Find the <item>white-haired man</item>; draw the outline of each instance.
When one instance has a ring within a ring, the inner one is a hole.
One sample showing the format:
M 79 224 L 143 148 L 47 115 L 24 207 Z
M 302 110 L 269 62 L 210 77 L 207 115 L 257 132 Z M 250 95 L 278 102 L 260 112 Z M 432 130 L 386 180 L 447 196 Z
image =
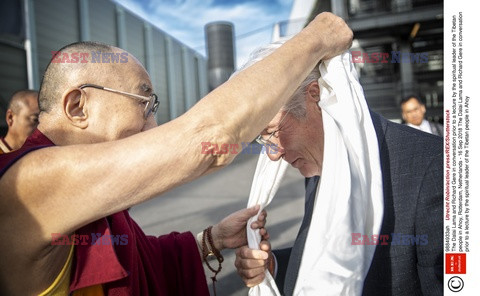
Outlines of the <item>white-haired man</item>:
M 443 274 L 443 232 L 442 228 L 443 184 L 442 168 L 443 164 L 442 142 L 440 138 L 388 121 L 376 113 L 367 111 L 365 120 L 371 121 L 375 135 L 374 146 L 378 146 L 379 165 L 381 170 L 379 191 L 383 191 L 383 218 L 377 240 L 383 236 L 384 242 L 376 244 L 372 258 L 365 267 L 365 278 L 361 273 L 351 275 L 360 283 L 355 291 L 342 280 L 342 276 L 358 262 L 353 254 L 335 251 L 335 246 L 316 257 L 302 257 L 307 238 L 322 234 L 309 232 L 314 225 L 310 225 L 314 203 L 326 204 L 330 196 L 315 196 L 320 182 L 331 172 L 323 169 L 325 160 L 336 155 L 323 155 L 326 146 L 323 113 L 319 105 L 321 88 L 319 84 L 320 72 L 316 66 L 295 93 L 260 134 L 259 141 L 278 146 L 278 152 L 269 154 L 269 158 L 274 161 L 283 159 L 299 170 L 306 179 L 306 202 L 304 219 L 298 235 L 292 248 L 273 251 L 274 255 L 265 260 L 266 253 L 270 252 L 270 243 L 265 241 L 261 243 L 261 250 L 249 249 L 247 245 L 236 250 L 236 268 L 247 286 L 258 285 L 264 278 L 264 272 L 267 268 L 274 277 L 280 292 L 285 295 L 297 295 L 293 291 L 302 291 L 308 295 L 342 295 L 427 295 L 441 295 Z M 330 266 L 322 266 L 325 276 L 333 275 L 330 285 L 317 286 L 312 281 L 325 280 L 311 276 L 316 270 L 306 270 L 306 278 L 298 279 L 300 265 L 317 259 L 330 262 Z M 272 44 L 252 55 L 248 66 L 262 59 L 280 45 Z M 399 235 L 406 235 L 409 239 L 418 234 L 425 240 L 415 243 L 410 240 L 406 243 L 395 241 Z M 346 238 L 352 235 L 352 240 L 337 241 L 344 244 L 364 243 L 362 234 L 359 240 L 355 240 L 354 233 L 345 233 Z M 349 216 L 348 209 L 330 208 L 330 213 Z M 334 181 L 339 186 L 351 186 L 339 180 Z M 302 285 L 318 288 L 313 290 L 309 288 L 302 290 Z M 339 258 L 346 265 L 335 265 Z M 342 160 L 348 163 L 356 161 L 352 158 Z M 323 241 L 324 245 L 331 244 L 328 239 Z M 349 178 L 349 172 L 345 172 L 344 178 Z M 365 245 L 372 244 L 368 239 Z M 352 131 L 342 130 L 346 134 Z M 370 196 L 365 196 L 366 203 Z

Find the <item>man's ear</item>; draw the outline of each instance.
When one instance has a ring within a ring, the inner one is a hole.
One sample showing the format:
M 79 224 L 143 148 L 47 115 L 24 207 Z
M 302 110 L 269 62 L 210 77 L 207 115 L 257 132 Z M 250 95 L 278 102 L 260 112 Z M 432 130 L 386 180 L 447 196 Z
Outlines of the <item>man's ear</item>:
M 307 86 L 307 89 L 308 99 L 312 99 L 316 102 L 319 102 L 320 99 L 319 94 L 320 96 L 320 91 L 319 87 L 318 82 L 314 81 Z
M 88 113 L 86 101 L 87 97 L 85 92 L 83 90 L 76 88 L 71 88 L 64 93 L 62 98 L 63 104 L 64 113 L 69 120 L 71 124 L 80 128 L 86 128 L 88 125 Z
M 10 109 L 8 109 L 6 113 L 6 121 L 9 128 L 13 125 L 14 120 L 13 116 L 14 117 L 13 111 Z

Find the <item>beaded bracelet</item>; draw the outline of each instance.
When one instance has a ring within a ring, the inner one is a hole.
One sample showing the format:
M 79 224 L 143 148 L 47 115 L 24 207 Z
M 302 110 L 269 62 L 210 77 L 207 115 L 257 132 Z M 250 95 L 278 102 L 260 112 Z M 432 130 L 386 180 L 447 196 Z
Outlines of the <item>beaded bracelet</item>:
M 208 228 L 203 231 L 202 244 L 202 256 L 208 268 L 215 274 L 211 277 L 213 284 L 214 295 L 216 295 L 216 291 L 215 282 L 217 281 L 216 276 L 221 271 L 222 267 L 221 263 L 225 260 L 224 259 L 219 250 L 215 248 L 213 241 L 212 235 L 211 231 L 213 226 L 209 226 Z M 210 264 L 208 260 L 208 256 L 215 256 L 219 264 L 218 269 L 214 269 Z M 210 244 L 211 250 L 208 247 Z M 208 240 L 208 245 L 207 243 Z

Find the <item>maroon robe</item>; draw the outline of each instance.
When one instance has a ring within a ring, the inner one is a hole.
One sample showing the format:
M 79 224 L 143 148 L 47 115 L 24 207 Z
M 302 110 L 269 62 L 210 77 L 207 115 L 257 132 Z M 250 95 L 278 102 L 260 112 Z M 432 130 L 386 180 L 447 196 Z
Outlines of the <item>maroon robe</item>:
M 146 236 L 126 210 L 93 222 L 76 230 L 75 234 L 86 239 L 77 241 L 71 279 L 70 290 L 73 291 L 85 287 L 101 284 L 106 295 L 209 295 L 207 284 L 200 256 L 194 236 L 190 232 L 182 233 L 173 232 L 159 237 Z M 55 145 L 48 138 L 36 129 L 20 150 L 0 155 L 0 178 L 15 161 L 34 150 Z

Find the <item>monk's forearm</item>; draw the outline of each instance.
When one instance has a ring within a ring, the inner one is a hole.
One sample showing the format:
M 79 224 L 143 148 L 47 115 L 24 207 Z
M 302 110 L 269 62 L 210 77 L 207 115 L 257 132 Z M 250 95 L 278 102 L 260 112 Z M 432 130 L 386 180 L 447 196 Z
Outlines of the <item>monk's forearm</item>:
M 342 19 L 328 13 L 322 13 L 313 20 L 306 28 L 267 57 L 241 72 L 205 97 L 184 116 L 188 120 L 202 118 L 201 122 L 209 122 L 213 131 L 219 131 L 221 140 L 226 142 L 217 142 L 214 144 L 238 144 L 242 142 L 250 142 L 268 123 L 288 100 L 300 84 L 322 58 L 330 58 L 341 53 L 350 47 L 353 35 L 351 31 Z M 229 154 L 217 157 L 218 163 L 229 163 L 235 155 Z
M 310 38 L 307 33 L 301 34 L 286 43 L 276 51 L 261 61 L 244 70 L 215 90 L 202 100 L 191 110 L 187 116 L 205 116 L 206 120 L 221 124 L 223 132 L 229 136 L 230 143 L 250 142 L 268 123 L 291 96 L 298 86 L 311 71 L 314 66 L 324 55 L 318 40 Z

